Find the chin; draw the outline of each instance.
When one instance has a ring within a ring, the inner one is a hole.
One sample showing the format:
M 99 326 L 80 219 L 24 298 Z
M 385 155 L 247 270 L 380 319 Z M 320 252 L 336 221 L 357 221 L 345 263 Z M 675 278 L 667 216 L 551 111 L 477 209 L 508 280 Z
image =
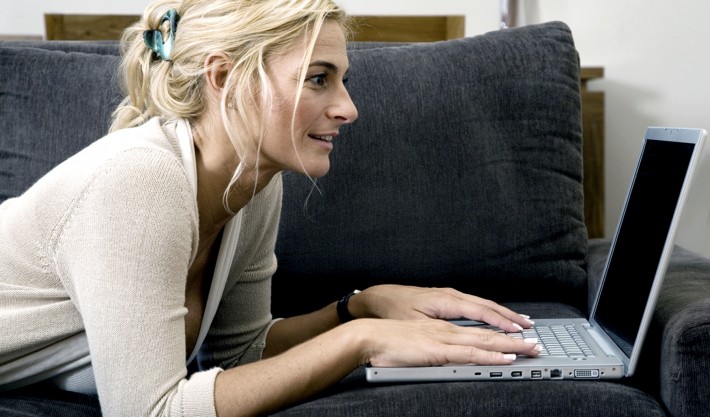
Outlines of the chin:
M 329 171 L 329 169 L 321 169 L 323 170 L 319 170 L 313 171 L 311 170 L 307 171 L 306 175 L 312 178 L 319 178 L 325 176 Z
M 325 164 L 319 164 L 315 166 L 311 165 L 312 166 L 305 164 L 305 171 L 301 170 L 301 172 L 308 176 L 312 178 L 319 178 L 325 176 L 329 172 L 330 168 L 329 162 Z

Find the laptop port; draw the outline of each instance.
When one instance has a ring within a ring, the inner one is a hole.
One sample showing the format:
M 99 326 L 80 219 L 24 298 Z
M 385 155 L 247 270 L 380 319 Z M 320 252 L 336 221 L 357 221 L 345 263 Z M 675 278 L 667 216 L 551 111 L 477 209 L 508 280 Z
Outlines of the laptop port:
M 516 378 L 521 378 L 523 375 L 522 371 L 514 371 L 512 372 L 511 373 L 511 377 Z
M 502 377 L 502 372 L 490 372 L 490 377 L 493 378 L 498 377 Z
M 550 377 L 553 378 L 562 378 L 562 371 L 559 369 L 552 369 L 550 372 Z
M 599 370 L 595 369 L 577 369 L 579 370 L 574 370 L 574 378 L 581 379 L 598 379 L 599 377 Z
M 531 378 L 536 379 L 541 379 L 542 377 L 542 371 L 540 370 L 532 370 L 531 373 Z

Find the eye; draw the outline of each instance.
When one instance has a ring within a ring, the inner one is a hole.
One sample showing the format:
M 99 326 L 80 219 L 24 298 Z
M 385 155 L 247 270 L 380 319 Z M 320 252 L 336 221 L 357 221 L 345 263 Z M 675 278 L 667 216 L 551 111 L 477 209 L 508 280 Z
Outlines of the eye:
M 345 85 L 347 85 L 349 81 L 349 77 L 345 77 L 342 79 L 342 83 Z
M 314 85 L 319 87 L 323 87 L 326 86 L 327 82 L 327 75 L 324 73 L 320 74 L 318 74 L 310 77 L 306 80 L 310 83 Z

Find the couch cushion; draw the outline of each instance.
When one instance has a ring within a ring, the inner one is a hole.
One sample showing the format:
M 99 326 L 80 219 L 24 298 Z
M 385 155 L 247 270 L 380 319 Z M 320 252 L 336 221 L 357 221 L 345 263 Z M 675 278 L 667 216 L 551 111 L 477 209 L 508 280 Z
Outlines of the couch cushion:
M 52 42 L 36 43 L 8 42 L 0 44 L 0 176 L 0 201 L 20 194 L 45 173 L 53 167 L 107 132 L 110 122 L 110 115 L 120 100 L 116 71 L 119 58 L 108 53 L 116 47 L 104 44 L 98 46 L 98 53 L 68 52 L 46 48 L 69 48 L 73 50 L 95 50 L 90 46 L 80 47 L 86 44 L 61 42 L 56 45 Z
M 332 301 L 349 290 L 384 282 L 433 286 L 451 286 L 498 300 L 564 300 L 586 310 L 585 258 L 587 237 L 583 217 L 582 146 L 578 57 L 569 28 L 560 22 L 492 32 L 481 36 L 431 44 L 350 49 L 350 93 L 361 114 L 356 123 L 341 130 L 341 136 L 336 139 L 330 174 L 318 180 L 315 192 L 309 180 L 294 174 L 285 175 L 284 207 L 277 250 L 280 266 L 274 280 L 273 309 L 277 316 L 305 312 Z M 309 297 L 293 297 L 304 292 Z
M 522 381 L 490 382 L 486 381 L 381 385 L 367 384 L 364 380 L 364 368 L 360 368 L 339 385 L 328 391 L 326 395 L 271 415 L 275 417 L 343 416 L 352 417 L 449 417 L 472 416 L 499 417 L 521 416 L 608 417 L 665 417 L 666 413 L 653 397 L 637 389 L 613 382 L 597 381 Z

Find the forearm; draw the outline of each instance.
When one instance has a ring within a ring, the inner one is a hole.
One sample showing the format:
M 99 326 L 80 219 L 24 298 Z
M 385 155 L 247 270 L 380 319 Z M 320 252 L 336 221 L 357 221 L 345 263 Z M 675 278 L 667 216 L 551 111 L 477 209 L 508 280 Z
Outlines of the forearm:
M 368 363 L 378 366 L 434 366 L 452 363 L 474 363 L 482 365 L 499 365 L 512 363 L 517 354 L 535 357 L 538 353 L 537 340 L 525 340 L 512 338 L 507 335 L 476 327 L 457 326 L 442 320 L 423 319 L 412 320 L 364 319 L 337 325 L 337 315 L 334 303 L 313 314 L 297 317 L 284 324 L 284 328 L 272 335 L 293 342 L 296 338 L 285 332 L 293 323 L 302 324 L 311 320 L 323 318 L 322 327 L 335 326 L 334 328 L 294 346 L 280 354 L 261 361 L 227 370 L 219 374 L 215 386 L 215 402 L 219 417 L 262 414 L 308 398 L 340 380 L 361 364 Z M 305 325 L 310 331 L 317 332 L 319 325 Z
M 321 334 L 295 346 L 282 354 L 268 359 L 224 371 L 218 375 L 215 386 L 215 403 L 219 417 L 264 414 L 307 398 L 336 383 L 359 366 L 362 359 L 363 342 L 356 331 L 351 331 L 348 326 L 342 326 L 332 331 Z M 297 317 L 289 320 L 297 320 L 302 318 Z
M 451 319 L 463 317 L 483 321 L 508 331 L 514 331 L 529 327 L 531 323 L 528 319 L 493 302 L 449 289 L 422 288 L 392 285 L 378 285 L 367 289 L 350 298 L 347 307 L 352 316 L 358 318 L 380 318 L 411 319 L 434 318 Z M 298 344 L 338 326 L 340 322 L 335 302 L 315 312 L 282 320 L 274 324 L 267 335 L 266 344 L 262 357 L 267 358 L 278 354 Z
M 267 336 L 266 345 L 263 354 L 263 358 L 270 358 L 283 352 L 314 337 L 334 328 L 341 324 L 336 311 L 336 303 L 332 303 L 327 306 L 317 311 L 311 313 L 280 320 L 273 324 Z

